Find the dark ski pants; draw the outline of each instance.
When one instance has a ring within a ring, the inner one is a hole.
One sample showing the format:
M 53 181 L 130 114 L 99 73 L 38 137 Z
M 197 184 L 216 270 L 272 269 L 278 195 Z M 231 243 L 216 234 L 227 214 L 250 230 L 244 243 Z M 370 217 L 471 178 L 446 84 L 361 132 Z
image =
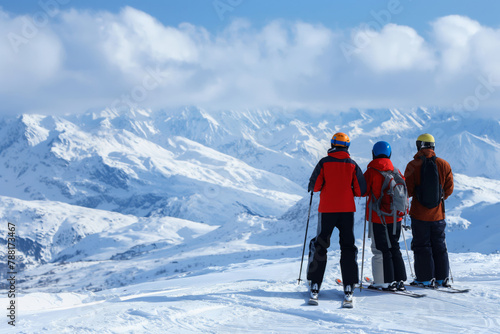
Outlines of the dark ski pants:
M 411 223 L 413 238 L 411 245 L 414 255 L 414 263 L 416 278 L 419 281 L 427 281 L 433 278 L 437 280 L 442 280 L 448 277 L 449 273 L 449 262 L 447 249 L 445 239 L 445 230 L 446 224 L 445 220 L 435 221 L 430 222 L 417 220 L 411 217 Z
M 318 224 L 318 229 L 316 237 L 311 240 L 309 246 L 309 260 L 307 274 L 307 279 L 313 283 L 317 283 L 321 288 L 327 262 L 327 249 L 329 248 L 331 236 L 335 227 L 339 229 L 339 243 L 341 252 L 340 263 L 343 281 L 344 285 L 350 285 L 358 283 L 357 247 L 355 245 L 355 241 L 353 229 L 354 223 L 354 212 L 344 212 L 340 213 L 319 213 Z
M 400 250 L 399 241 L 401 230 L 401 222 L 396 222 L 396 234 L 393 234 L 393 224 L 383 225 L 385 224 L 372 223 L 373 234 L 372 237 L 372 241 L 374 248 L 382 254 L 382 262 L 383 282 L 374 282 L 377 283 L 391 283 L 395 281 L 406 281 L 407 278 L 404 261 Z M 374 270 L 380 270 L 380 268 L 373 268 Z

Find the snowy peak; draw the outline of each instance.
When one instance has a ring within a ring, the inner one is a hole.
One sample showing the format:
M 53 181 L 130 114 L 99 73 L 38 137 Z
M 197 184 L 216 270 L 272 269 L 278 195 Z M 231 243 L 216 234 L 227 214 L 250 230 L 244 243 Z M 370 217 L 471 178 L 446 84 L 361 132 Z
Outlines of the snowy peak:
M 193 107 L 185 108 L 175 113 L 160 114 L 161 119 L 158 119 L 159 128 L 163 135 L 169 135 L 182 136 L 198 142 L 205 145 L 209 146 L 221 140 L 223 137 L 228 135 L 227 131 L 221 127 L 219 123 L 208 113 L 201 109 Z
M 30 146 L 35 146 L 44 141 L 49 137 L 50 130 L 40 124 L 47 119 L 49 120 L 52 118 L 48 117 L 39 115 L 21 115 L 20 121 L 25 127 L 24 131 L 24 135 Z
M 75 123 L 78 119 L 69 120 L 35 115 L 24 115 L 14 122 L 13 131 L 21 130 L 27 134 L 29 145 L 25 145 L 22 138 L 14 136 L 15 140 L 5 140 L 3 144 L 4 170 L 0 179 L 4 183 L 0 194 L 25 199 L 46 199 L 140 215 L 150 215 L 162 208 L 162 212 L 191 218 L 198 221 L 214 221 L 221 218 L 212 215 L 205 205 L 214 206 L 208 203 L 189 210 L 194 199 L 206 196 L 204 189 L 219 189 L 226 199 L 216 205 L 228 205 L 228 211 L 223 220 L 231 220 L 233 215 L 250 210 L 263 215 L 271 215 L 282 212 L 297 199 L 303 190 L 291 181 L 274 173 L 252 167 L 238 159 L 208 147 L 197 141 L 165 131 L 165 114 L 140 114 L 139 120 L 133 119 L 131 114 L 121 115 L 107 112 L 100 115 L 93 114 L 82 117 L 83 123 Z M 189 120 L 189 114 L 181 115 L 178 121 L 184 119 L 187 123 L 179 123 L 178 132 L 193 135 L 193 129 L 209 126 L 210 131 L 224 133 L 220 125 L 209 115 L 199 110 L 187 110 L 198 116 Z M 244 209 L 239 203 L 246 202 Z M 7 121 L 3 127 L 10 127 Z M 200 136 L 193 136 L 201 141 Z
M 446 139 L 445 143 L 440 147 L 438 152 L 454 152 L 462 157 L 461 159 L 455 159 L 453 169 L 459 171 L 466 170 L 468 176 L 494 177 L 500 168 L 500 143 L 489 137 L 486 134 L 480 135 L 473 134 L 468 131 L 463 131 Z

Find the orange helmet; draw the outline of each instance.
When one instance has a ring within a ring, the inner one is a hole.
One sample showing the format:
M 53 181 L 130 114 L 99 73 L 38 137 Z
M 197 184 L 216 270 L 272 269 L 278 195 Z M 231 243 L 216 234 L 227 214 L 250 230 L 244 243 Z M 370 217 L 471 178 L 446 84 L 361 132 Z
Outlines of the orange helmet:
M 335 134 L 334 134 L 331 140 L 332 147 L 333 146 L 344 147 L 348 148 L 350 145 L 350 140 L 348 136 L 345 133 L 339 132 Z

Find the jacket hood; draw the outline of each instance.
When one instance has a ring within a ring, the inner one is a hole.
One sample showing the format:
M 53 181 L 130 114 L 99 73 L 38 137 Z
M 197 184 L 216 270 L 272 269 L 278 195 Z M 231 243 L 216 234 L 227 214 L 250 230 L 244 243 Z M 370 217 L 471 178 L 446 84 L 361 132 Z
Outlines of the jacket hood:
M 418 159 L 422 156 L 426 156 L 424 157 L 429 158 L 436 156 L 435 152 L 433 149 L 429 148 L 425 148 L 420 150 L 415 154 L 414 159 Z
M 328 153 L 339 152 L 347 152 L 348 154 L 348 148 L 335 146 L 333 147 L 329 149 L 328 148 Z
M 373 168 L 382 171 L 394 170 L 394 167 L 390 159 L 386 158 L 379 158 L 372 160 L 368 165 L 369 168 Z
M 335 158 L 342 159 L 350 158 L 350 155 L 347 148 L 339 147 L 333 147 L 328 150 L 328 155 Z

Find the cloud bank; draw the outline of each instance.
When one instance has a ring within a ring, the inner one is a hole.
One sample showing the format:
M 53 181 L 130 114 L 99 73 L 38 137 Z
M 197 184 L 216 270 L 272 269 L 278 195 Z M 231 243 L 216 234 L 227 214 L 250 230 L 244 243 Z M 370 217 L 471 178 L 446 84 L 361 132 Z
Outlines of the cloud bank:
M 212 33 L 202 27 L 186 23 L 176 27 L 165 26 L 149 14 L 126 6 L 118 13 L 69 10 L 48 12 L 45 16 L 12 16 L 0 10 L 0 63 L 1 113 L 41 112 L 46 113 L 69 113 L 108 108 L 165 108 L 186 105 L 197 105 L 207 108 L 262 108 L 276 106 L 294 109 L 343 110 L 350 108 L 379 108 L 429 106 L 452 108 L 458 111 L 492 113 L 500 106 L 500 30 L 485 26 L 467 17 L 453 15 L 439 18 L 429 24 L 429 33 L 424 37 L 411 27 L 388 23 L 376 29 L 363 25 L 347 30 L 331 30 L 320 24 L 275 20 L 262 27 L 254 27 L 251 22 L 241 19 L 230 22 L 223 31 Z

